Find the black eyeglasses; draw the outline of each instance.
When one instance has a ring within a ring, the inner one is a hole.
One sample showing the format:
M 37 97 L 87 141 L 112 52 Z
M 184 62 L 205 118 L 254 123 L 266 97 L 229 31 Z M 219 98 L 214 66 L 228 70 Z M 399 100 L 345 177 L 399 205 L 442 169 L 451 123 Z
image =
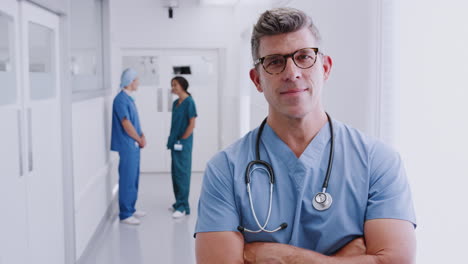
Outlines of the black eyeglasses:
M 319 48 L 304 48 L 296 51 L 290 54 L 283 55 L 279 54 L 274 54 L 265 56 L 258 59 L 254 62 L 255 66 L 261 63 L 265 71 L 270 74 L 278 74 L 284 71 L 286 67 L 287 62 L 287 58 L 291 57 L 293 61 L 296 66 L 302 69 L 306 69 L 312 67 L 315 63 L 319 52 Z

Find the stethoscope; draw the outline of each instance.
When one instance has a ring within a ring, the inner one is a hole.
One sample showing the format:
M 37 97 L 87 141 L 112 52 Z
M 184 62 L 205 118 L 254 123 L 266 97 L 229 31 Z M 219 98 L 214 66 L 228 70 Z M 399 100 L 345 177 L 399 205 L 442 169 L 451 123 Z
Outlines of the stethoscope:
M 259 150 L 260 138 L 267 120 L 266 117 L 261 124 L 257 135 L 255 149 L 256 159 L 252 161 L 246 166 L 245 179 L 250 206 L 250 208 L 256 223 L 259 228 L 258 230 L 251 230 L 239 225 L 237 229 L 241 232 L 258 233 L 262 232 L 272 233 L 284 229 L 288 226 L 286 222 L 281 223 L 278 227 L 272 230 L 265 229 L 268 223 L 271 215 L 273 187 L 275 182 L 274 172 L 272 166 L 267 162 L 260 159 L 260 152 Z M 269 177 L 270 186 L 269 197 L 269 207 L 267 217 L 264 224 L 261 225 L 256 215 L 253 203 L 250 184 L 251 182 L 251 174 L 257 169 L 265 171 Z M 312 204 L 315 209 L 319 211 L 323 211 L 329 209 L 333 201 L 332 196 L 326 192 L 332 167 L 334 152 L 334 138 L 332 121 L 328 113 L 326 113 L 330 129 L 331 137 L 331 145 L 329 155 L 329 160 L 326 175 L 322 187 L 322 191 L 317 193 L 312 200 Z M 254 168 L 254 165 L 261 165 Z

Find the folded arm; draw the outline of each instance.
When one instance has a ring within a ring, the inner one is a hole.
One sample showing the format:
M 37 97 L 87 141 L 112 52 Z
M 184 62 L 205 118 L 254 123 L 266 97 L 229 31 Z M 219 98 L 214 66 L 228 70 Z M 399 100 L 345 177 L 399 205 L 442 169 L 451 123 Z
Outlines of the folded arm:
M 367 221 L 364 228 L 365 236 L 366 250 L 365 254 L 355 254 L 361 249 L 353 245 L 343 247 L 343 252 L 339 252 L 334 256 L 327 256 L 313 251 L 291 246 L 286 244 L 257 242 L 244 245 L 242 235 L 236 232 L 223 232 L 201 233 L 197 234 L 196 249 L 197 259 L 197 263 L 308 263 L 312 264 L 316 263 L 325 264 L 381 264 L 392 263 L 407 264 L 414 263 L 416 243 L 413 225 L 409 222 L 400 220 L 386 219 L 376 219 Z
M 413 225 L 409 222 L 401 220 L 387 219 L 376 219 L 367 221 L 364 228 L 364 233 L 366 252 L 360 255 L 343 253 L 338 252 L 335 256 L 327 256 L 313 251 L 295 247 L 289 245 L 274 243 L 256 243 L 245 245 L 245 251 L 249 253 L 244 255 L 247 257 L 245 263 L 270 263 L 273 256 L 281 261 L 272 263 L 308 263 L 313 264 L 317 263 L 326 264 L 389 264 L 397 263 L 402 264 L 410 264 L 415 262 L 415 255 L 416 243 Z

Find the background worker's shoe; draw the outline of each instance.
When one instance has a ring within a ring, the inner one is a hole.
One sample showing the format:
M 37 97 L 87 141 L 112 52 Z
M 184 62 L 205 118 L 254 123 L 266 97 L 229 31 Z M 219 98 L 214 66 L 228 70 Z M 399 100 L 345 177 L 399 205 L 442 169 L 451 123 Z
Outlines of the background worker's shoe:
M 127 218 L 120 221 L 122 223 L 132 225 L 139 225 L 141 223 L 140 220 L 133 216 L 131 216 Z
M 184 217 L 186 215 L 184 210 L 182 213 L 181 211 L 177 211 L 177 209 L 172 215 L 172 217 L 176 219 Z
M 147 215 L 148 214 L 144 211 L 140 211 L 138 210 L 134 212 L 133 216 L 137 218 L 141 218 Z

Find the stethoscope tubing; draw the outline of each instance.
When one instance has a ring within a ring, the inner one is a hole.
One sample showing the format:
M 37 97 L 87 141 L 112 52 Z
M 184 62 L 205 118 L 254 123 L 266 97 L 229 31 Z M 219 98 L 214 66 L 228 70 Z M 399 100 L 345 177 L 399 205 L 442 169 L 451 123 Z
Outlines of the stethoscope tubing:
M 262 232 L 273 233 L 286 228 L 288 223 L 283 223 L 278 227 L 273 230 L 266 229 L 271 215 L 273 192 L 275 180 L 274 171 L 271 165 L 267 162 L 260 159 L 260 140 L 267 118 L 265 118 L 261 124 L 257 135 L 255 147 L 255 160 L 250 162 L 247 166 L 245 175 L 245 179 L 249 200 L 250 208 L 256 223 L 259 228 L 258 230 L 251 230 L 241 226 L 238 226 L 238 230 L 242 232 L 246 231 L 250 233 L 258 233 Z M 269 177 L 270 186 L 269 197 L 269 207 L 267 217 L 264 224 L 261 225 L 255 212 L 251 192 L 251 174 L 258 169 L 266 171 Z M 330 129 L 331 137 L 331 141 L 329 159 L 327 169 L 326 176 L 322 185 L 322 192 L 315 195 L 313 199 L 314 203 L 313 204 L 314 208 L 320 211 L 328 209 L 331 205 L 332 199 L 330 194 L 326 193 L 333 164 L 334 150 L 334 134 L 332 121 L 328 113 L 326 113 Z M 329 197 L 329 202 L 326 198 L 322 203 L 316 201 L 316 197 L 321 193 Z M 252 168 L 257 164 L 265 166 L 263 167 Z M 316 207 L 316 203 L 317 203 L 324 207 L 318 208 Z M 328 202 L 328 204 L 324 203 Z

